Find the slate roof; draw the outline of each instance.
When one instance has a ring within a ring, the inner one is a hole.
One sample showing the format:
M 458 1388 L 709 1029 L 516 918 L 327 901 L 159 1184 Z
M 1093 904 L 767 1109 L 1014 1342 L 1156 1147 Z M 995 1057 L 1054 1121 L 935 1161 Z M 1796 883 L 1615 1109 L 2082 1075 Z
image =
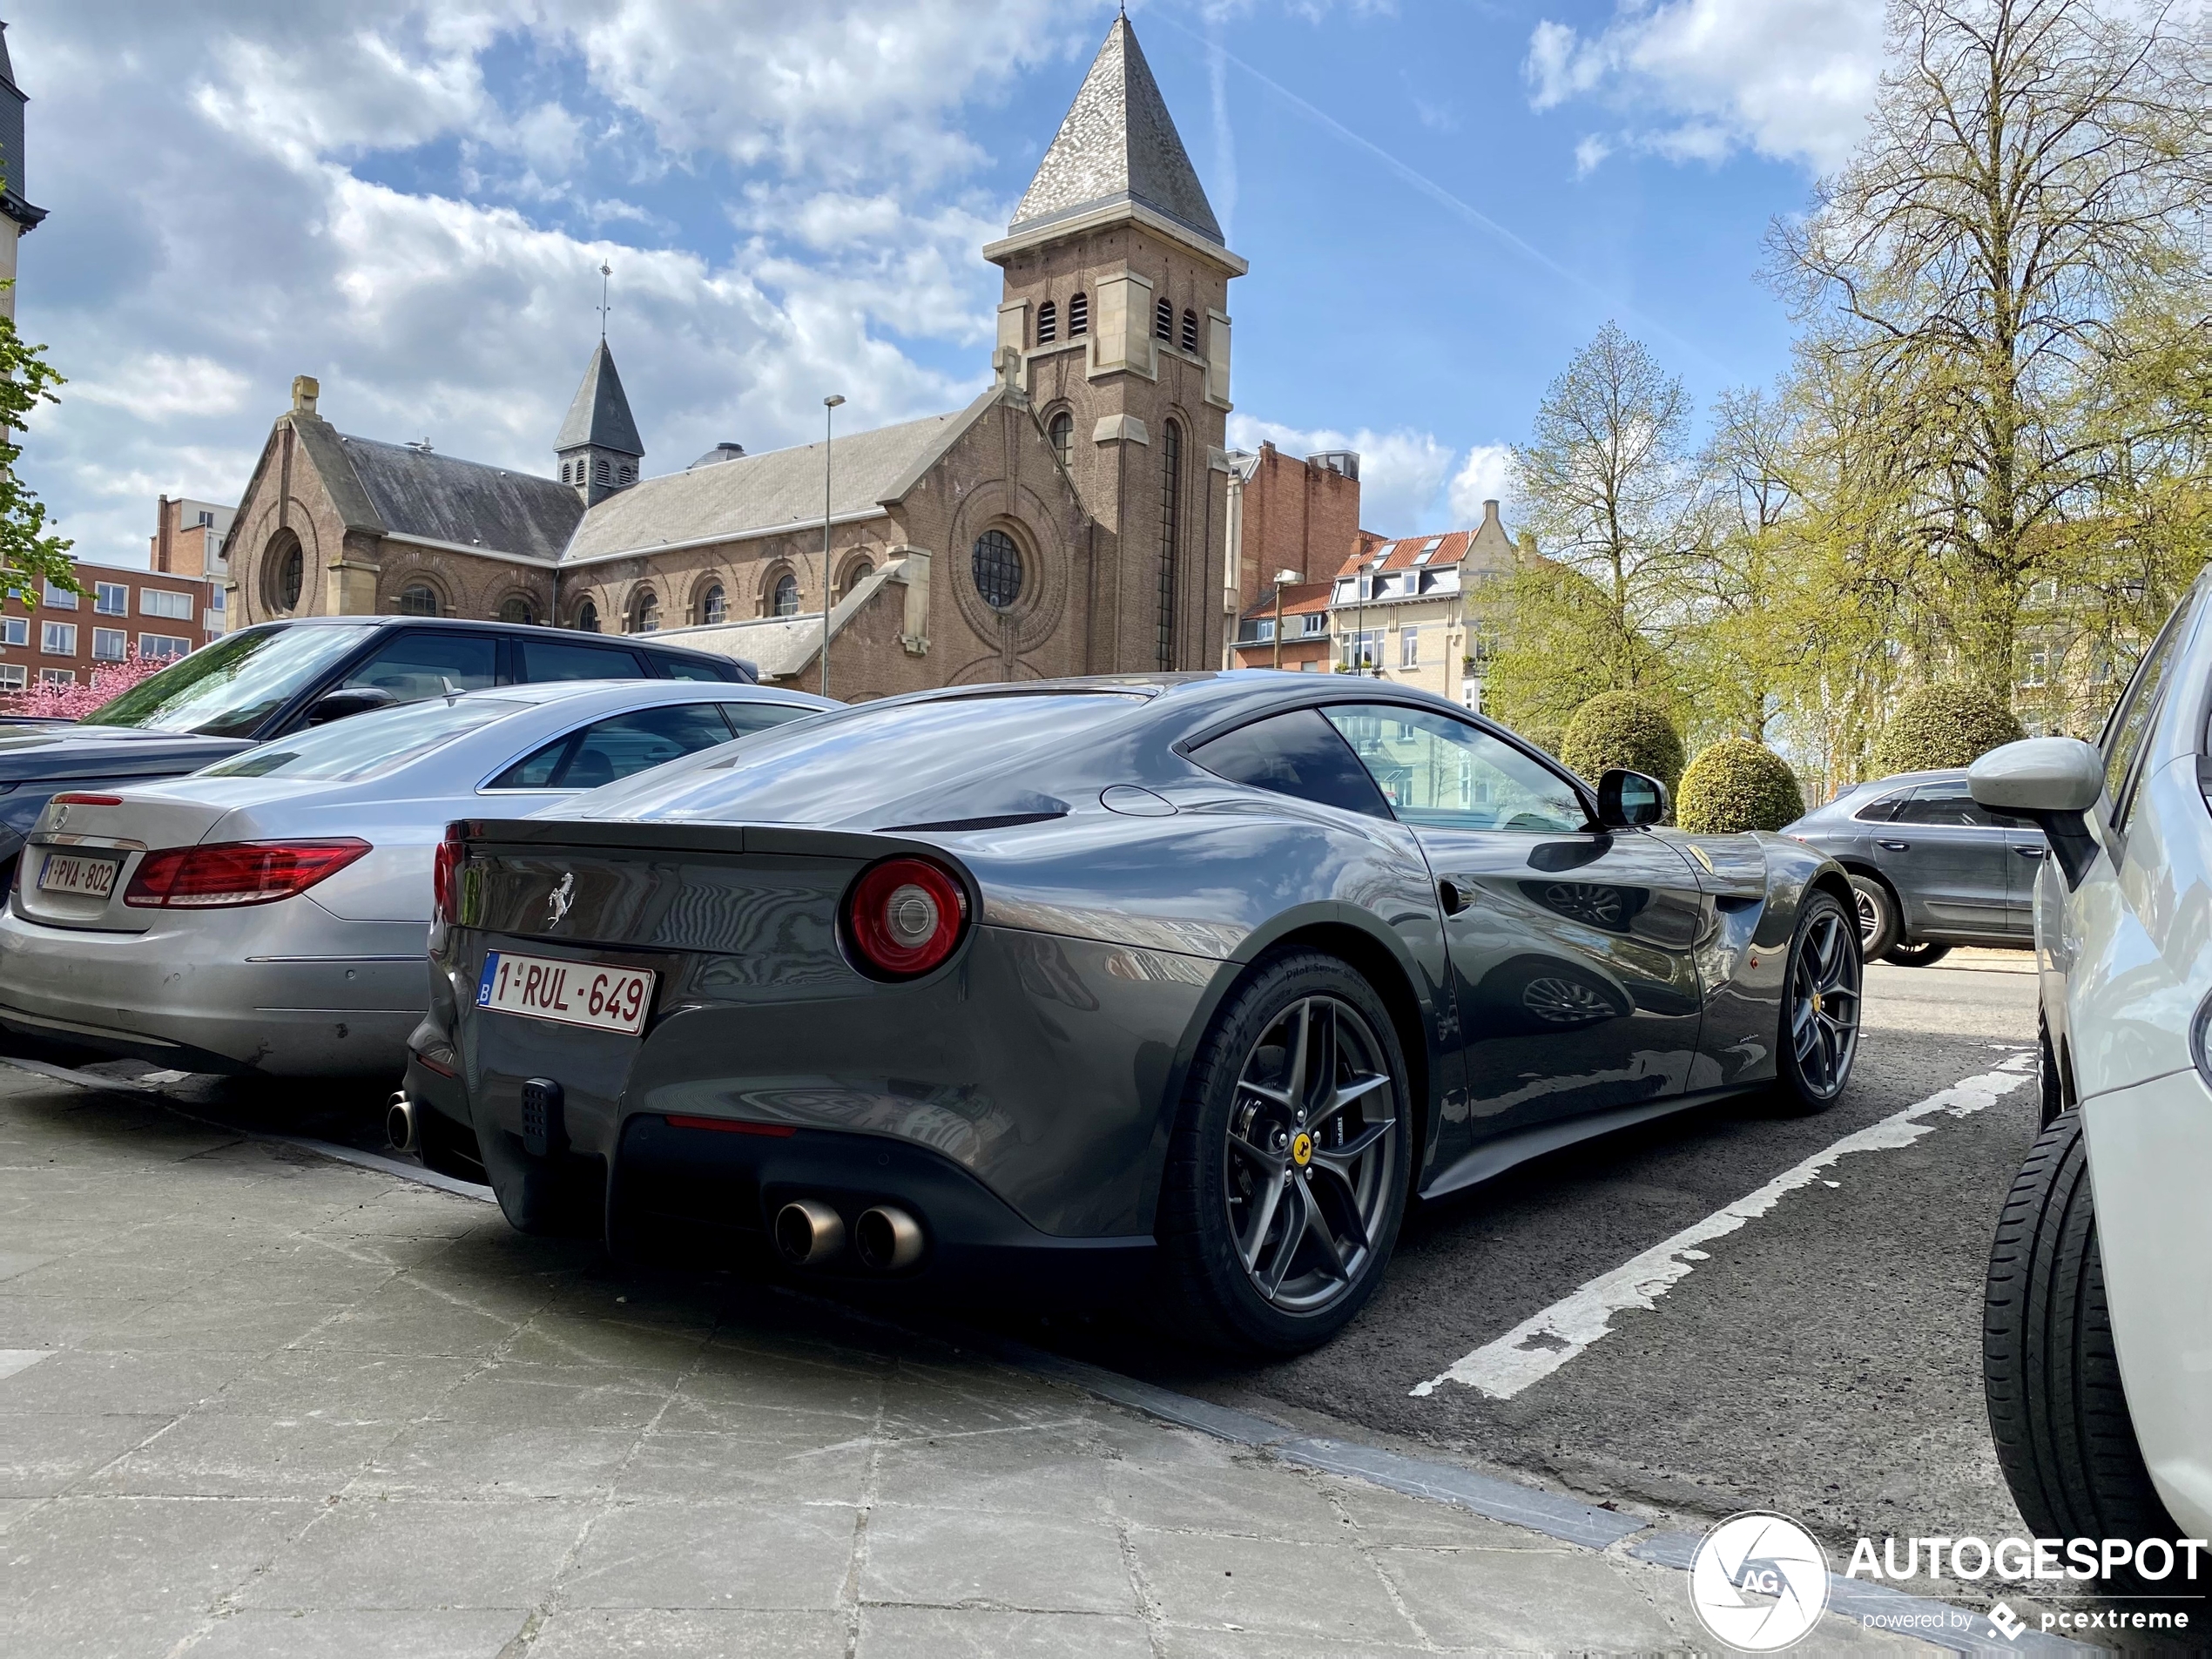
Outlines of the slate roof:
M 599 342 L 553 445 L 556 454 L 587 445 L 638 458 L 645 453 L 610 349 L 604 337 Z
M 385 531 L 553 562 L 558 559 L 583 512 L 577 490 L 550 479 L 365 438 L 337 434 L 343 454 Z
M 1221 245 L 1224 236 L 1126 16 L 1116 19 L 1009 225 L 1009 234 L 1120 201 L 1141 202 L 1215 244 Z
M 818 443 L 731 459 L 645 480 L 590 507 L 564 556 L 569 561 L 811 523 L 819 524 L 825 509 L 822 445 Z M 967 409 L 834 438 L 829 511 L 838 518 L 871 514 L 887 499 L 897 499 L 993 395 L 988 392 Z

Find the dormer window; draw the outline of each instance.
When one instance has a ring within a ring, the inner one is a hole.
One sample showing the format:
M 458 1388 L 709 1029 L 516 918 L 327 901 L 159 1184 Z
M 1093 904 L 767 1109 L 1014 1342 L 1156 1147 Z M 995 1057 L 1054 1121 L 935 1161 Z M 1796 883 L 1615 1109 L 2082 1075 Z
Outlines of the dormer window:
M 1195 310 L 1186 308 L 1182 315 L 1181 347 L 1185 352 L 1197 354 L 1199 348 L 1199 336 L 1198 320 Z
M 1071 339 L 1085 336 L 1088 333 L 1088 301 L 1086 294 L 1079 292 L 1072 296 L 1068 304 L 1068 335 Z
M 1162 298 L 1157 302 L 1153 331 L 1156 340 L 1172 344 L 1175 311 L 1167 299 Z
M 1052 343 L 1057 340 L 1058 313 L 1055 302 L 1047 300 L 1040 305 L 1038 311 L 1036 340 L 1039 345 Z

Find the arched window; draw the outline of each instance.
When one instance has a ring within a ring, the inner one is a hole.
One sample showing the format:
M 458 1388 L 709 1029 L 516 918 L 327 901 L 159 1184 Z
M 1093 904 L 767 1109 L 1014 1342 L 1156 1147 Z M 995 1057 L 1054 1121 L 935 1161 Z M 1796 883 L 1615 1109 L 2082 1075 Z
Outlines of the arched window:
M 1015 604 L 1021 593 L 1023 574 L 1019 550 L 1012 538 L 1002 530 L 994 529 L 984 531 L 974 544 L 972 554 L 972 576 L 980 596 L 994 609 L 1004 610 Z
M 1068 305 L 1068 334 L 1070 339 L 1084 336 L 1088 332 L 1088 302 L 1086 294 L 1080 292 L 1071 296 Z
M 1072 468 L 1073 418 L 1069 412 L 1063 410 L 1053 415 L 1048 426 L 1049 441 L 1063 469 Z
M 1193 309 L 1185 309 L 1183 314 L 1181 346 L 1184 350 L 1195 354 L 1198 352 L 1200 337 L 1197 314 Z
M 435 617 L 441 614 L 441 606 L 437 595 L 428 585 L 418 583 L 404 587 L 399 596 L 396 606 L 400 614 L 420 617 Z
M 790 617 L 797 614 L 799 608 L 799 585 L 794 574 L 786 570 L 777 579 L 772 590 L 771 613 L 777 617 Z
M 601 631 L 600 619 L 594 602 L 588 597 L 580 603 L 575 613 L 574 626 L 576 631 L 594 634 Z
M 1155 338 L 1162 341 L 1172 343 L 1175 313 L 1168 299 L 1162 298 L 1157 301 L 1153 331 Z
M 1163 425 L 1161 450 L 1163 468 L 1161 506 L 1157 647 L 1157 665 L 1164 671 L 1174 667 L 1177 556 L 1179 544 L 1182 433 L 1179 425 L 1171 420 Z
M 841 573 L 838 589 L 838 597 L 840 600 L 852 595 L 873 570 L 871 562 L 863 557 L 853 560 Z
M 502 603 L 498 619 L 503 623 L 515 625 L 529 625 L 535 623 L 534 607 L 530 600 L 522 596 L 511 596 Z
M 1046 300 L 1041 303 L 1038 312 L 1036 341 L 1039 345 L 1055 342 L 1057 338 L 1057 307 L 1052 300 Z
M 270 542 L 264 556 L 263 589 L 265 601 L 273 612 L 287 613 L 298 609 L 304 588 L 304 551 L 297 534 L 287 529 L 279 530 Z
M 620 467 L 618 475 L 618 482 L 624 486 L 633 484 L 637 479 L 637 466 L 631 462 L 624 462 Z
M 724 588 L 718 583 L 709 584 L 700 596 L 697 606 L 698 621 L 704 624 L 719 624 L 726 620 L 726 598 Z
M 612 469 L 610 462 L 606 457 L 598 457 L 594 463 L 594 482 L 603 486 L 612 482 Z
M 656 632 L 660 628 L 660 608 L 657 594 L 650 586 L 640 590 L 632 598 L 630 631 L 637 634 Z

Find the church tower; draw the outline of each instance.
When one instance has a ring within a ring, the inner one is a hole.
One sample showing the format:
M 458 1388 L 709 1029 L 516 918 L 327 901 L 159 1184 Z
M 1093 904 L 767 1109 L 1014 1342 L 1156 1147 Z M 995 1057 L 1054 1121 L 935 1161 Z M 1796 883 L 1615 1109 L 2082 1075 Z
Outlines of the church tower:
M 560 482 L 575 487 L 587 507 L 637 482 L 644 451 L 610 352 L 602 337 L 555 442 Z
M 1025 393 L 1057 456 L 1104 535 L 1092 571 L 1090 661 L 1125 672 L 1216 667 L 1235 609 L 1235 574 L 1225 570 L 1225 418 L 1231 408 L 1229 281 L 1249 267 L 1230 250 L 1126 16 L 1116 18 L 1003 238 L 983 250 L 1005 273 L 995 354 L 1000 376 Z

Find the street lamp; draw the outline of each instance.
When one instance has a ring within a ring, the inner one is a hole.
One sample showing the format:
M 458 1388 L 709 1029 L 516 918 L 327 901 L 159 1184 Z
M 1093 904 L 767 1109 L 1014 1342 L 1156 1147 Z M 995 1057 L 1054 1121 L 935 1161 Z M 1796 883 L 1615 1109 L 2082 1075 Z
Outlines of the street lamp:
M 1278 671 L 1282 665 L 1283 609 L 1285 586 L 1301 580 L 1301 573 L 1289 569 L 1278 570 L 1274 577 L 1275 609 L 1273 646 L 1273 667 Z
M 828 687 L 827 673 L 830 652 L 832 596 L 831 558 L 832 506 L 831 470 L 832 428 L 834 408 L 846 401 L 840 394 L 825 396 L 825 503 L 822 565 L 824 600 L 819 675 L 819 694 L 826 698 Z
M 1365 608 L 1373 576 L 1385 561 L 1381 557 L 1366 561 L 1358 567 L 1358 604 L 1353 671 L 1357 674 L 1366 671 L 1368 665 L 1365 661 L 1367 647 L 1365 626 Z M 1380 678 L 1379 664 L 1375 677 Z

